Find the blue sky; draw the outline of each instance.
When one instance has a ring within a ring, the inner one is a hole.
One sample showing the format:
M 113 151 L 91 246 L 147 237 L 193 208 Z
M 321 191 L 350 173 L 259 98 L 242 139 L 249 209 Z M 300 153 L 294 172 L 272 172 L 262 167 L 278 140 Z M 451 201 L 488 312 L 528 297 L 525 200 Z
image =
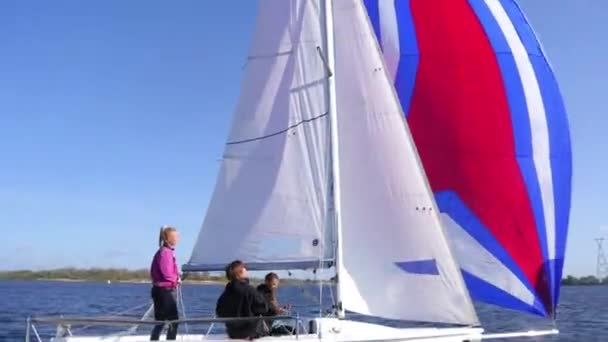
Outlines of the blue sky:
M 237 94 L 256 9 L 255 1 L 191 1 L 170 2 L 107 0 L 81 4 L 75 1 L 27 2 L 14 0 L 0 2 L 0 194 L 3 246 L 0 250 L 0 269 L 108 266 L 133 268 L 146 267 L 155 248 L 159 225 L 172 224 L 180 228 L 183 240 L 177 252 L 181 263 L 186 261 L 199 229 L 214 183 Z M 570 117 L 574 159 L 574 187 L 570 237 L 567 250 L 566 273 L 581 275 L 595 272 L 595 247 L 593 238 L 601 234 L 600 227 L 608 224 L 605 213 L 608 184 L 604 177 L 608 166 L 608 140 L 603 136 L 608 129 L 604 84 L 608 71 L 608 25 L 605 21 L 608 5 L 605 0 L 519 0 L 543 42 L 561 86 Z

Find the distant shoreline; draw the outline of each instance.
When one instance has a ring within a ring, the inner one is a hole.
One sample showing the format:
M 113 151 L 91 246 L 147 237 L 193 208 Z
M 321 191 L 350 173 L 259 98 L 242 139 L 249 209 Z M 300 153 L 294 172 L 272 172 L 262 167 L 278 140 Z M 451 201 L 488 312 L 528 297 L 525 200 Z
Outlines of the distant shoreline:
M 150 280 L 136 279 L 111 280 L 85 279 L 54 278 L 48 278 L 26 279 L 18 279 L 4 278 L 0 277 L 0 280 L 16 280 L 39 281 L 64 282 L 72 282 L 76 283 L 85 282 L 93 282 L 104 283 L 109 282 L 112 284 L 116 283 L 127 284 L 150 284 Z M 214 280 L 185 280 L 181 283 L 191 285 L 223 285 L 226 283 L 224 281 Z
M 90 282 L 144 284 L 149 284 L 149 270 L 143 269 L 138 270 L 118 269 L 86 269 L 64 268 L 60 269 L 37 271 L 28 270 L 6 271 L 0 271 L 0 280 L 18 280 L 41 281 L 74 282 Z M 199 273 L 188 273 L 183 282 L 184 284 L 201 285 L 225 285 L 226 279 L 222 276 L 212 275 L 206 272 Z M 561 280 L 561 286 L 593 286 L 608 285 L 608 278 L 600 279 L 594 276 L 587 276 L 581 277 L 567 276 Z M 280 280 L 284 284 L 290 284 L 294 285 L 318 283 L 320 281 L 326 284 L 332 284 L 331 280 L 314 281 L 307 279 L 303 279 L 286 278 Z M 262 279 L 250 279 L 254 283 L 261 283 Z
M 0 280 L 13 281 L 36 281 L 76 283 L 105 283 L 108 281 L 92 279 L 72 279 L 50 278 L 26 279 L 13 279 L 0 277 Z M 191 280 L 185 280 L 181 283 L 189 285 L 225 285 L 226 281 L 208 280 L 193 281 Z M 608 286 L 606 283 L 562 283 L 562 287 L 583 287 Z M 150 284 L 150 280 L 109 280 L 111 284 Z M 294 285 L 306 283 L 314 283 L 311 281 L 295 281 L 291 280 L 289 281 L 285 281 L 285 285 Z M 257 283 L 262 281 L 257 279 L 252 282 Z M 328 283 L 327 281 L 323 281 L 324 285 Z
M 133 284 L 150 284 L 149 275 L 149 270 L 143 269 L 138 270 L 116 269 L 86 269 L 65 268 L 59 269 L 36 271 L 28 270 L 6 271 L 0 271 L 0 280 L 16 280 L 39 281 L 74 282 L 130 283 Z M 227 282 L 224 276 L 211 275 L 205 271 L 200 273 L 188 273 L 183 281 L 184 284 L 201 285 L 223 285 Z M 312 281 L 299 279 L 287 278 L 280 281 L 285 284 L 295 284 L 312 283 Z M 259 279 L 251 279 L 252 282 L 259 283 L 264 280 Z
M 575 277 L 570 275 L 562 279 L 561 284 L 563 286 L 600 286 L 604 285 L 604 286 L 608 285 L 608 277 L 601 279 L 594 276 Z
M 64 268 L 60 269 L 46 270 L 37 271 L 27 270 L 5 271 L 0 271 L 0 280 L 22 280 L 45 281 L 76 282 L 92 281 L 96 282 L 137 283 L 150 283 L 149 276 L 149 270 L 145 269 L 134 270 L 122 269 L 87 269 Z M 225 283 L 224 277 L 211 275 L 207 273 L 189 273 L 184 281 L 185 284 L 221 284 Z

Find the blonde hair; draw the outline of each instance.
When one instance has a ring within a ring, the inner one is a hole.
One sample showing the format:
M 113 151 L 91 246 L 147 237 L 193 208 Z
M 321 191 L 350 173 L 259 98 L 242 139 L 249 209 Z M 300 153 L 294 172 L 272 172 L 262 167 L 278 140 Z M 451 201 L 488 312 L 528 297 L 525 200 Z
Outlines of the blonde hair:
M 170 226 L 165 225 L 160 228 L 159 241 L 159 247 L 161 247 L 166 243 L 168 242 L 168 237 L 171 232 L 173 232 L 177 231 L 177 229 L 171 226 Z

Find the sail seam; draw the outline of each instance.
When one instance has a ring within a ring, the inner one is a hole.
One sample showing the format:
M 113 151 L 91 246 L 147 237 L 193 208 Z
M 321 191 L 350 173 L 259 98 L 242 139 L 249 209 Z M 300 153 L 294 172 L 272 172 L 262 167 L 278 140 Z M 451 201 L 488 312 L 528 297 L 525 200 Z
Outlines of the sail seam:
M 293 49 L 289 49 L 291 50 L 284 51 L 280 51 L 276 53 L 270 54 L 251 55 L 246 59 L 250 60 L 263 59 L 273 58 L 277 57 L 290 55 L 293 53 Z
M 328 115 L 328 111 L 324 113 L 319 115 L 315 117 L 308 119 L 304 119 L 296 123 L 291 125 L 284 129 L 273 133 L 258 137 L 241 140 L 229 142 L 226 143 L 226 145 L 234 145 L 252 142 L 261 140 L 273 137 L 285 133 L 291 129 L 293 129 L 305 123 L 309 123 L 315 121 L 324 117 Z

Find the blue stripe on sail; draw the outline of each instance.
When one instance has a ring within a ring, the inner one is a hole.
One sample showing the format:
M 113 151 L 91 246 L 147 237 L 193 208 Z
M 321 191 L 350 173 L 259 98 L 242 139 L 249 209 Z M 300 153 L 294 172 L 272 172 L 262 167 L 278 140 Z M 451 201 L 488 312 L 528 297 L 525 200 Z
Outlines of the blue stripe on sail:
M 404 271 L 408 273 L 417 274 L 436 275 L 440 275 L 436 263 L 436 259 L 429 259 L 427 260 L 420 260 L 410 261 L 396 262 L 395 264 Z
M 381 46 L 381 32 L 380 27 L 379 4 L 379 0 L 364 0 L 364 5 L 367 10 L 368 15 L 372 26 L 380 46 Z
M 564 257 L 562 252 L 562 256 L 558 259 L 554 259 L 548 260 L 545 267 L 548 268 L 552 276 L 551 281 L 553 301 L 552 314 L 553 318 L 556 318 L 556 308 L 559 301 L 560 290 L 561 286 L 561 280 L 563 275 Z M 565 244 L 565 238 L 563 242 Z
M 409 110 L 410 102 L 415 83 L 418 64 L 419 60 L 417 42 L 412 14 L 410 8 L 410 0 L 394 0 L 395 10 L 397 21 L 399 40 L 399 46 L 400 56 L 394 83 L 404 113 L 407 118 Z M 382 43 L 382 37 L 379 10 L 379 0 L 364 0 L 364 4 L 367 11 L 379 45 L 383 48 Z
M 536 299 L 534 305 L 530 305 L 513 296 L 505 291 L 481 279 L 470 273 L 463 270 L 462 272 L 464 281 L 472 296 L 476 300 L 495 305 L 520 311 L 528 312 L 542 316 L 546 316 L 546 313 L 543 304 Z
M 501 4 L 515 28 L 522 43 L 525 47 L 528 54 L 532 55 L 541 56 L 542 52 L 535 34 L 531 27 L 528 23 L 518 5 L 512 0 L 498 0 Z
M 551 286 L 553 306 L 557 305 L 559 298 L 559 292 L 564 260 L 565 246 L 567 237 L 571 197 L 572 164 L 571 147 L 568 119 L 561 93 L 556 78 L 532 28 L 527 21 L 523 13 L 515 1 L 511 0 L 500 0 L 515 28 L 529 55 L 539 85 L 543 100 L 548 128 L 555 210 L 555 246 L 548 246 L 555 249 L 555 259 L 548 260 L 548 266 L 551 277 Z
M 394 84 L 397 91 L 401 106 L 407 119 L 409 111 L 411 99 L 414 88 L 419 61 L 419 54 L 414 23 L 410 7 L 410 0 L 395 0 L 395 9 L 397 20 L 399 40 L 400 57 Z
M 520 171 L 525 183 L 532 211 L 534 215 L 538 238 L 543 259 L 541 265 L 548 259 L 547 238 L 543 205 L 537 171 L 533 159 L 532 136 L 530 119 L 525 95 L 521 78 L 512 52 L 500 27 L 484 0 L 469 0 L 470 5 L 477 15 L 496 54 L 497 61 L 501 71 L 511 115 L 513 132 L 515 143 L 516 156 Z
M 511 271 L 516 278 L 535 296 L 535 300 L 540 301 L 538 295 L 521 269 L 515 262 L 510 255 L 494 237 L 488 229 L 483 224 L 466 206 L 456 193 L 449 191 L 445 191 L 435 193 L 436 202 L 441 212 L 448 214 L 454 221 L 474 239 L 500 262 Z M 501 295 L 497 298 L 493 298 L 494 294 L 490 293 L 474 293 L 479 290 L 475 288 L 469 288 L 471 294 L 477 298 L 487 298 L 491 302 L 501 306 L 500 301 Z

